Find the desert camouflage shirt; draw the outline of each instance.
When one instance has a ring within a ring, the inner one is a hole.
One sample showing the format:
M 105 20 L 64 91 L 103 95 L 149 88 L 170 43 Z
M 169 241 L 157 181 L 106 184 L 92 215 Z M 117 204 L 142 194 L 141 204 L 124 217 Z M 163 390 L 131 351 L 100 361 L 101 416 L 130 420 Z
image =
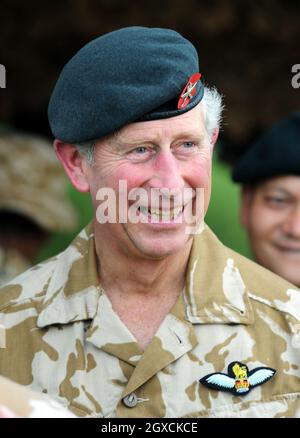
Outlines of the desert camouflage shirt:
M 208 227 L 199 235 L 195 236 L 187 270 L 185 290 L 171 311 L 166 317 L 146 350 L 142 350 L 133 336 L 115 313 L 99 282 L 96 265 L 93 229 L 89 224 L 64 252 L 24 273 L 0 289 L 0 322 L 1 326 L 0 374 L 45 393 L 68 407 L 78 416 L 115 417 L 300 417 L 300 292 L 293 286 L 261 267 L 223 246 Z M 276 374 L 262 385 L 258 384 L 243 396 L 205 386 L 199 380 L 215 372 L 228 385 L 227 366 L 232 363 L 245 364 L 250 371 L 262 367 L 275 368 Z
M 0 413 L 2 406 L 10 410 L 10 415 L 13 415 L 17 417 L 28 418 L 74 418 L 74 415 L 68 409 L 63 409 L 61 405 L 43 394 L 34 392 L 25 387 L 0 376 Z

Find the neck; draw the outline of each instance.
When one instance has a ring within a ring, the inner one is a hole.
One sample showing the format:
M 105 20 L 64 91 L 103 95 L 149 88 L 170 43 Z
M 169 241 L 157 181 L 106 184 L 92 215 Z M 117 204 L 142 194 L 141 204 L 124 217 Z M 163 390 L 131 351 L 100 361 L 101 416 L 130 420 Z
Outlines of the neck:
M 191 239 L 181 251 L 158 260 L 147 259 L 146 257 L 126 254 L 102 238 L 101 234 L 95 230 L 96 251 L 98 263 L 98 268 L 101 284 L 107 295 L 116 294 L 124 298 L 158 298 L 162 296 L 173 294 L 177 296 L 183 289 L 185 281 L 185 275 L 192 243 Z
M 95 227 L 95 242 L 99 273 L 101 284 L 115 311 L 134 337 L 142 349 L 146 349 L 162 322 L 175 304 L 184 287 L 186 270 L 192 243 L 192 238 L 181 251 L 158 260 L 149 259 L 142 255 L 125 253 L 122 249 L 122 245 L 115 243 L 101 235 L 100 230 Z

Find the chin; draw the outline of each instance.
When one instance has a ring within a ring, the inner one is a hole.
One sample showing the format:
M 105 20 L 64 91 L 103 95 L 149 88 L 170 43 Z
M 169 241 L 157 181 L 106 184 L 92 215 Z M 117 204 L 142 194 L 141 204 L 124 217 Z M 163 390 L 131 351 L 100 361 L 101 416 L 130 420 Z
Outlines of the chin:
M 186 245 L 189 240 L 189 237 L 185 235 L 183 238 L 163 239 L 159 238 L 158 240 L 154 239 L 147 241 L 140 241 L 135 242 L 135 245 L 138 250 L 146 256 L 155 259 L 161 259 L 176 253 L 184 249 Z

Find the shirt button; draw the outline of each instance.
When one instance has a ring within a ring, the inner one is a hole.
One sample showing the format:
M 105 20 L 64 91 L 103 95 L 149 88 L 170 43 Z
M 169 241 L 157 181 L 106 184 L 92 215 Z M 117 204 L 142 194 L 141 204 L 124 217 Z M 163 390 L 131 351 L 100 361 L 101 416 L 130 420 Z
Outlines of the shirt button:
M 138 403 L 136 394 L 134 393 L 130 393 L 130 394 L 123 398 L 123 402 L 126 407 L 131 408 L 135 407 L 137 404 Z

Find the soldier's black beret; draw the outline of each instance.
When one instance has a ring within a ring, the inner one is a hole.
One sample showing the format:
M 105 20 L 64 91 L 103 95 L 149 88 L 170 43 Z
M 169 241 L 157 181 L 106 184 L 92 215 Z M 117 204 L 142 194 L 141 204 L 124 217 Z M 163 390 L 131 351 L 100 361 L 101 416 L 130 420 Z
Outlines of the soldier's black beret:
M 233 169 L 232 178 L 235 182 L 244 183 L 255 183 L 265 179 L 281 175 L 300 175 L 300 112 L 296 112 L 277 123 L 269 130 L 251 147 L 247 151 L 236 164 Z
M 182 108 L 178 108 L 178 101 L 191 76 L 199 71 L 198 56 L 193 44 L 176 32 L 168 29 L 137 27 L 127 27 L 98 37 L 83 47 L 64 67 L 56 84 L 49 103 L 48 112 L 49 121 L 52 132 L 55 137 L 70 143 L 83 142 L 100 138 L 116 131 L 130 122 L 171 117 L 188 111 L 198 104 L 202 98 L 204 87 L 199 79 L 192 91 L 193 96 L 186 101 Z

